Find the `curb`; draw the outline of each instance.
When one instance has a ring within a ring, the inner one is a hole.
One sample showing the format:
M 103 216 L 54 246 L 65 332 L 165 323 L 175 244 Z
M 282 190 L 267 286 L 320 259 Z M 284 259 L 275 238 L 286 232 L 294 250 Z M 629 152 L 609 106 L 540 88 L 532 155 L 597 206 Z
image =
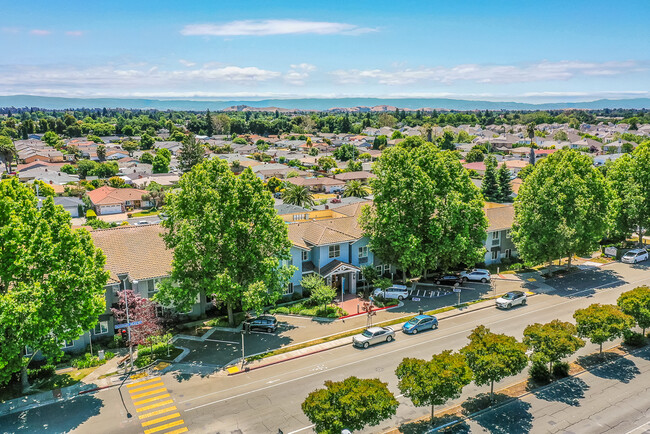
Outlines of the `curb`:
M 358 312 L 360 313 L 351 314 L 344 316 L 338 317 L 340 318 L 337 319 L 342 320 L 362 315 L 366 314 L 367 316 L 368 312 Z M 391 308 L 397 307 L 400 305 L 398 304 L 395 305 L 387 306 L 379 308 L 373 309 L 372 308 L 371 312 L 375 312 L 385 310 Z

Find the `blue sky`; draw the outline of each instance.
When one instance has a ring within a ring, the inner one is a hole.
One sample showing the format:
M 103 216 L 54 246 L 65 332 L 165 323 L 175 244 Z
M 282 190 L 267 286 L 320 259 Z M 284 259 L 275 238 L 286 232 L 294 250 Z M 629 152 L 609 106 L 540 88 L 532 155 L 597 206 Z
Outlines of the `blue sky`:
M 502 0 L 478 1 L 271 1 L 114 1 L 110 2 L 68 1 L 5 2 L 0 17 L 0 43 L 4 50 L 0 66 L 0 94 L 28 94 L 77 97 L 94 96 L 121 97 L 234 98 L 371 96 L 376 97 L 440 97 L 541 102 L 643 97 L 650 97 L 650 28 L 646 22 L 650 9 L 649 0 L 631 0 L 622 4 L 609 1 Z

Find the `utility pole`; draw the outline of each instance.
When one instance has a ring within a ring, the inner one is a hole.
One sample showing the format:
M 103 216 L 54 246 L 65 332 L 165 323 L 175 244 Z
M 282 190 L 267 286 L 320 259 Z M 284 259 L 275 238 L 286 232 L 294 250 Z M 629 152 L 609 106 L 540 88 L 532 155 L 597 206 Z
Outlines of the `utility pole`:
M 125 284 L 124 294 L 126 309 L 127 330 L 127 334 L 129 343 L 129 355 L 131 372 L 133 369 L 133 355 L 131 337 L 130 322 L 129 315 L 129 311 L 128 300 L 126 290 L 126 286 Z M 138 282 L 139 281 L 135 280 L 132 283 L 132 285 L 136 286 Z
M 242 356 L 242 370 L 245 362 L 245 345 L 244 341 L 245 327 L 241 329 L 241 338 Z

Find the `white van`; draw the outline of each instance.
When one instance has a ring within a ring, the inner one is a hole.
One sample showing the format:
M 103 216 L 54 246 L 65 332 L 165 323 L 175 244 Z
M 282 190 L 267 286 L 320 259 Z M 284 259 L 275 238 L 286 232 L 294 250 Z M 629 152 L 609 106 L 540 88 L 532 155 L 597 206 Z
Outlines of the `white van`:
M 386 299 L 395 299 L 402 300 L 408 297 L 409 293 L 405 285 L 394 285 L 384 291 L 380 288 L 375 289 L 374 296 L 381 296 Z

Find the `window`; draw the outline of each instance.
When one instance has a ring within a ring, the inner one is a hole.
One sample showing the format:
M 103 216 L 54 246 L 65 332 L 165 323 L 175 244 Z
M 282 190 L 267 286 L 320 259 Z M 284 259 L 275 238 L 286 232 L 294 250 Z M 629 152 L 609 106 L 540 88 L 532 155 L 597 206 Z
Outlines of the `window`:
M 505 234 L 506 238 L 510 239 L 511 237 L 511 230 L 506 230 Z
M 25 356 L 29 356 L 28 357 L 33 355 L 33 350 L 29 346 L 25 346 Z
M 340 256 L 340 245 L 333 245 L 329 246 L 329 258 L 335 258 Z
M 497 260 L 498 258 L 499 253 L 498 250 L 494 250 L 493 252 L 492 250 L 492 254 L 491 259 L 493 260 Z
M 497 231 L 493 232 L 493 234 L 492 239 L 495 240 L 499 239 L 499 233 L 500 232 Z
M 294 214 L 293 217 L 293 221 L 307 220 L 307 214 Z
M 63 341 L 63 345 L 62 343 L 61 348 L 66 349 L 64 348 L 69 348 L 74 346 L 74 342 L 72 341 Z
M 382 274 L 383 272 L 383 265 L 379 265 L 375 267 L 378 273 Z
M 511 249 L 507 249 L 506 248 L 504 257 L 506 258 L 510 258 L 511 256 Z
M 383 268 L 384 273 L 386 273 L 390 272 L 390 264 L 385 264 L 384 263 Z
M 359 255 L 359 258 L 367 258 L 369 253 L 369 251 L 368 246 L 362 246 L 364 247 L 359 247 L 358 251 Z
M 97 335 L 104 334 L 108 332 L 108 321 L 99 321 L 96 325 L 94 330 L 94 334 Z
M 285 289 L 285 294 L 293 294 L 294 292 L 294 287 L 293 283 L 289 283 L 286 290 Z
M 151 279 L 147 280 L 147 290 L 148 298 L 152 298 L 155 294 L 157 291 L 156 284 L 158 283 L 160 279 Z
M 309 261 L 310 259 L 310 251 L 302 251 L 302 261 L 305 262 Z

